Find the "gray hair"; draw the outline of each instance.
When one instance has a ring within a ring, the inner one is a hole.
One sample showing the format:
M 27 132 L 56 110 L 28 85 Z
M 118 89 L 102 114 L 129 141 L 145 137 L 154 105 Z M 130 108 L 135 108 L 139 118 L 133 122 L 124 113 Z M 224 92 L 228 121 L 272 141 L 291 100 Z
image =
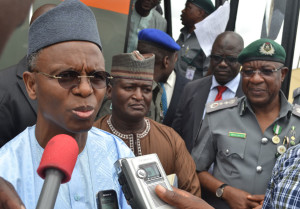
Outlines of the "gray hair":
M 31 54 L 27 57 L 27 63 L 28 71 L 33 72 L 33 71 L 36 66 L 37 60 L 40 53 L 43 49 L 42 49 L 38 50 L 38 51 Z

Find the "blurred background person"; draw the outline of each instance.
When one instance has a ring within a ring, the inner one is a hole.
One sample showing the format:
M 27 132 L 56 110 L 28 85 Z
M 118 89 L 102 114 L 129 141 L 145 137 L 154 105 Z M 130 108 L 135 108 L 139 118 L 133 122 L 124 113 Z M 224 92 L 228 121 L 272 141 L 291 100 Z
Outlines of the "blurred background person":
M 211 1 L 212 0 L 187 0 L 184 9 L 182 10 L 181 19 L 183 27 L 181 31 L 180 35 L 177 41 L 181 48 L 178 54 L 178 59 L 176 64 L 175 69 L 189 80 L 193 80 L 204 77 L 208 69 L 209 59 L 210 58 L 206 57 L 200 46 L 195 33 L 195 24 L 203 20 L 215 10 L 215 8 Z

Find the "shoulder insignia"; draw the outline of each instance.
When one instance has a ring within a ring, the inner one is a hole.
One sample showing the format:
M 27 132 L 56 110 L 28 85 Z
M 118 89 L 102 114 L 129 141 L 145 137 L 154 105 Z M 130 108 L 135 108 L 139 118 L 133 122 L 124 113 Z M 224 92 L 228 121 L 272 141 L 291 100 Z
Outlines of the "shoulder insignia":
M 296 89 L 293 91 L 293 98 L 298 97 L 296 96 L 300 95 L 300 87 Z
M 296 104 L 294 104 L 293 107 L 292 113 L 297 116 L 300 117 L 300 105 Z
M 231 107 L 237 106 L 238 102 L 238 100 L 236 96 L 235 98 L 223 100 L 213 102 L 206 104 L 206 113 L 208 113 L 223 109 Z

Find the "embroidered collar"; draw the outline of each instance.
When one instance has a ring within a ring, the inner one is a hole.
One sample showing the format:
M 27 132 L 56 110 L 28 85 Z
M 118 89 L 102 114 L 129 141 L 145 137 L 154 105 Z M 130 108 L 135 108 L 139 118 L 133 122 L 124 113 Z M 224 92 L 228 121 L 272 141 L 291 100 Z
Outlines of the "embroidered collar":
M 120 138 L 127 140 L 129 140 L 130 149 L 135 153 L 134 150 L 134 134 L 123 134 L 116 130 L 116 128 L 112 125 L 111 120 L 111 114 L 109 118 L 107 121 L 107 123 L 109 127 L 113 134 L 119 137 Z M 146 126 L 145 130 L 142 133 L 138 134 L 136 134 L 136 145 L 138 157 L 142 155 L 141 145 L 140 144 L 140 139 L 145 137 L 149 133 L 150 129 L 150 123 L 148 119 L 144 118 L 145 124 L 146 122 Z

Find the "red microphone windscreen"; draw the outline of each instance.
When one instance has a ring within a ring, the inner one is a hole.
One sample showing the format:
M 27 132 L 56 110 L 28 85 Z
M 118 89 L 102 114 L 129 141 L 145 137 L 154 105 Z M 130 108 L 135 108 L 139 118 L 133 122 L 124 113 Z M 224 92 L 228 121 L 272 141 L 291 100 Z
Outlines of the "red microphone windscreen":
M 65 183 L 69 181 L 71 177 L 78 155 L 79 150 L 78 145 L 76 141 L 73 137 L 64 134 L 60 134 L 53 137 L 47 144 L 44 150 L 40 164 L 37 170 L 37 172 L 41 178 L 45 179 L 45 172 L 48 168 L 52 168 L 60 170 L 64 175 L 64 177 L 61 183 Z

